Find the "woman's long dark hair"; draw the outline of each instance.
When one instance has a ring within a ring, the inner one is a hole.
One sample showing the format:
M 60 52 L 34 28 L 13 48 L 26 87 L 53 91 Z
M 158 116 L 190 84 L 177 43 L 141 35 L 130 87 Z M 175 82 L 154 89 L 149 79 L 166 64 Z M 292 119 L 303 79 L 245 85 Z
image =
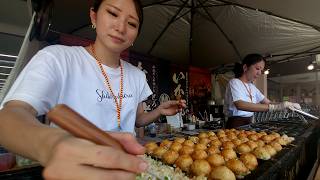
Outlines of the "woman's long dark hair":
M 248 68 L 253 65 L 262 61 L 266 62 L 265 58 L 262 55 L 258 54 L 250 54 L 246 55 L 244 59 L 243 59 L 241 64 L 239 63 L 237 63 L 235 64 L 233 72 L 234 72 L 236 78 L 238 78 L 242 76 L 244 72 L 243 71 L 243 67 L 245 64 Z
M 143 22 L 143 12 L 142 5 L 140 1 L 141 0 L 133 0 L 133 1 L 135 5 L 135 9 L 136 9 L 139 20 L 139 26 L 138 33 L 139 35 Z M 101 4 L 104 0 L 94 0 L 92 7 L 94 12 L 97 12 Z

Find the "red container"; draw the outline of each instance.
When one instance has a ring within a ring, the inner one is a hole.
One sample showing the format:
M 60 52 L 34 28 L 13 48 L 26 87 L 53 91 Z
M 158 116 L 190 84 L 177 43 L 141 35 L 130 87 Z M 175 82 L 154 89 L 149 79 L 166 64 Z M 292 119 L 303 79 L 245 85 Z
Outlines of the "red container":
M 3 153 L 1 154 L 0 155 L 0 171 L 4 171 L 10 169 L 14 167 L 16 163 L 15 155 L 11 153 Z

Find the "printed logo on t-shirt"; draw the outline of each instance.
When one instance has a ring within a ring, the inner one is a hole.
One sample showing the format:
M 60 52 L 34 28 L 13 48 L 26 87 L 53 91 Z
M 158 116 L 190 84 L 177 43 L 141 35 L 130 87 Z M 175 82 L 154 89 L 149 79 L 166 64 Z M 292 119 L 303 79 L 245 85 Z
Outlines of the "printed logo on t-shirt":
M 98 96 L 97 99 L 98 102 L 102 102 L 105 99 L 113 99 L 113 98 L 112 94 L 105 90 L 103 90 L 97 89 L 96 92 Z M 131 94 L 126 94 L 124 91 L 123 96 L 123 98 L 131 98 L 134 96 Z M 121 98 L 120 97 L 119 93 L 117 96 L 117 99 Z

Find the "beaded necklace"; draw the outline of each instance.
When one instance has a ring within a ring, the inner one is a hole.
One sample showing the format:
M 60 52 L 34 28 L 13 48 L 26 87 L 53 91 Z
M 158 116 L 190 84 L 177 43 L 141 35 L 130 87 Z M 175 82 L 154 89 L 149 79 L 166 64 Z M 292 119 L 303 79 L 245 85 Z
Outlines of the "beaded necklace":
M 119 64 L 120 63 L 121 76 L 120 83 L 120 94 L 119 101 L 118 103 L 117 98 L 114 93 L 112 89 L 111 85 L 109 81 L 109 79 L 104 69 L 103 68 L 101 60 L 99 59 L 98 58 L 95 52 L 94 46 L 91 43 L 90 47 L 93 55 L 96 60 L 97 63 L 101 71 L 101 72 L 105 79 L 105 84 L 107 88 L 108 88 L 112 95 L 114 99 L 116 105 L 117 113 L 117 117 L 118 127 L 120 130 L 121 115 L 121 111 L 123 95 L 123 68 L 120 60 Z
M 250 86 L 248 83 L 248 88 L 242 80 L 241 81 L 245 87 L 247 92 L 248 92 L 251 102 L 253 102 L 253 99 Z

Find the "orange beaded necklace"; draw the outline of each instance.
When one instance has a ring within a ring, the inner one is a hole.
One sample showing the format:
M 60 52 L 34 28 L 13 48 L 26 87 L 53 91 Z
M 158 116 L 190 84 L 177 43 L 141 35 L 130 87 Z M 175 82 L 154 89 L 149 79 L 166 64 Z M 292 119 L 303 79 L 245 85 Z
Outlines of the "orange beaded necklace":
M 96 56 L 95 50 L 93 45 L 92 44 L 90 45 L 91 49 L 93 55 L 96 60 L 97 63 L 100 68 L 101 72 L 105 79 L 105 84 L 111 93 L 114 99 L 116 105 L 117 111 L 117 119 L 119 130 L 121 127 L 120 128 L 121 117 L 121 111 L 123 95 L 123 68 L 120 60 L 119 64 L 120 63 L 121 78 L 120 81 L 120 94 L 119 101 L 118 103 L 117 98 L 114 93 L 112 89 L 111 85 L 109 81 L 109 79 L 104 69 L 103 68 L 101 60 Z
M 250 86 L 248 83 L 248 88 L 245 83 L 241 80 L 241 81 L 245 87 L 247 92 L 248 92 L 250 100 L 251 100 L 251 104 L 253 101 L 253 99 Z

